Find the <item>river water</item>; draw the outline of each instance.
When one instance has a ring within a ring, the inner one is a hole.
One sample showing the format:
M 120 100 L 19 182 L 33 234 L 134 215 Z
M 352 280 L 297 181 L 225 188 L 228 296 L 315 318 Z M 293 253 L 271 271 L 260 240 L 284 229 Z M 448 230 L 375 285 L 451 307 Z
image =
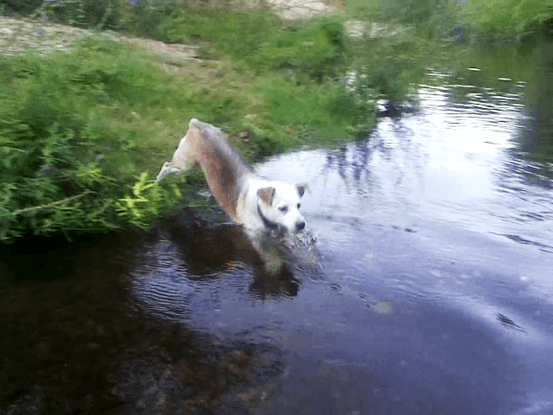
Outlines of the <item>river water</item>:
M 148 235 L 118 235 L 67 246 L 38 246 L 33 254 L 14 248 L 3 251 L 1 264 L 2 312 L 3 399 L 0 413 L 238 413 L 267 414 L 553 414 L 553 163 L 544 150 L 551 141 L 549 119 L 535 115 L 525 96 L 525 82 L 503 79 L 501 89 L 461 83 L 433 71 L 418 91 L 419 110 L 396 118 L 382 118 L 368 137 L 334 149 L 301 151 L 275 157 L 255 167 L 261 175 L 296 182 L 308 182 L 311 190 L 301 201 L 308 233 L 317 237 L 316 250 L 302 247 L 308 257 L 291 258 L 288 271 L 274 277 L 264 272 L 257 256 L 238 227 L 185 214 Z

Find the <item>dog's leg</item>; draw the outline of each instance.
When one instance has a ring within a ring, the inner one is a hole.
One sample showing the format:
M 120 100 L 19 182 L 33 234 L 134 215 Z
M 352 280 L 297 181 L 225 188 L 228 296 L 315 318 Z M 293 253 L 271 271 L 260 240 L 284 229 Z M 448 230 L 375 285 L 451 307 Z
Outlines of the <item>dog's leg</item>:
M 170 175 L 178 175 L 182 172 L 186 171 L 194 165 L 195 161 L 194 155 L 190 143 L 189 134 L 193 133 L 190 129 L 181 141 L 177 149 L 174 153 L 172 160 L 169 162 L 164 163 L 156 179 L 156 183 L 158 183 Z

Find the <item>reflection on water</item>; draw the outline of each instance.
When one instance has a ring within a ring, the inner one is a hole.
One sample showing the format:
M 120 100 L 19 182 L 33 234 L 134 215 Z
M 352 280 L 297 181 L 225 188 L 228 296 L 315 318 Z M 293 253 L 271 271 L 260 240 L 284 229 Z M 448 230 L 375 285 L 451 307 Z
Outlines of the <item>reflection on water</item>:
M 553 414 L 553 278 L 553 165 L 546 156 L 529 152 L 528 125 L 534 125 L 523 95 L 526 85 L 505 79 L 501 91 L 476 86 L 431 82 L 419 89 L 420 111 L 400 118 L 383 118 L 368 138 L 331 150 L 302 151 L 277 157 L 256 167 L 260 174 L 293 182 L 308 181 L 312 192 L 301 201 L 309 231 L 318 237 L 317 251 L 300 244 L 290 251 L 275 243 L 275 252 L 284 257 L 286 266 L 276 275 L 267 273 L 258 255 L 238 226 L 207 223 L 187 213 L 141 238 L 129 234 L 55 249 L 42 245 L 42 253 L 31 255 L 21 247 L 3 251 L 0 271 L 3 378 L 0 409 L 17 413 L 80 412 L 87 413 L 413 414 Z
M 217 226 L 211 229 L 202 226 L 198 227 L 177 218 L 171 226 L 161 228 L 151 242 L 143 245 L 143 249 L 136 259 L 135 267 L 131 274 L 133 278 L 130 289 L 141 307 L 162 318 L 181 320 L 191 317 L 190 309 L 220 312 L 221 302 L 230 300 L 220 295 L 220 291 L 234 290 L 253 304 L 262 302 L 270 297 L 291 297 L 297 295 L 299 281 L 293 275 L 289 267 L 284 265 L 277 273 L 268 272 L 258 253 L 240 227 L 233 225 Z M 199 316 L 194 311 L 193 318 L 197 321 Z
M 394 316 L 401 316 L 401 327 L 389 321 L 370 324 L 369 333 L 354 340 L 374 350 L 374 335 L 380 327 L 395 326 L 392 332 L 407 334 L 401 340 L 410 350 L 398 352 L 396 363 L 402 368 L 389 367 L 385 376 L 400 372 L 405 390 L 398 392 L 401 402 L 416 402 L 408 379 L 411 374 L 429 388 L 433 381 L 439 381 L 444 394 L 431 394 L 425 401 L 441 402 L 446 396 L 458 405 L 463 396 L 471 402 L 463 406 L 446 406 L 434 413 L 548 413 L 552 411 L 551 392 L 553 363 L 550 328 L 553 323 L 553 283 L 551 277 L 553 266 L 553 165 L 525 151 L 523 136 L 528 120 L 524 108 L 524 85 L 512 81 L 501 92 L 468 85 L 427 85 L 420 89 L 421 108 L 419 113 L 381 121 L 369 140 L 352 143 L 331 151 L 300 152 L 277 158 L 259 167 L 261 173 L 297 181 L 297 164 L 302 166 L 314 194 L 303 203 L 311 226 L 319 232 L 320 250 L 329 261 L 323 264 L 330 291 L 336 290 L 348 298 L 393 299 Z M 412 362 L 426 355 L 428 345 L 441 356 L 438 372 L 427 371 L 433 364 L 411 367 Z M 359 310 L 348 316 L 345 328 L 335 328 L 340 338 L 360 329 L 354 322 L 371 320 Z M 402 405 L 376 395 L 372 398 L 394 413 L 402 413 Z M 391 334 L 385 333 L 387 354 L 400 348 Z M 349 364 L 365 362 L 362 351 L 346 360 Z M 335 346 L 325 348 L 337 352 L 346 341 L 334 340 Z M 457 386 L 447 385 L 446 374 L 456 377 Z M 416 407 L 415 413 L 428 413 L 428 408 Z M 418 334 L 424 338 L 418 346 L 413 344 Z M 389 388 L 398 385 L 388 381 Z
M 246 414 L 248 407 L 270 391 L 267 381 L 282 372 L 282 351 L 267 343 L 254 343 L 243 337 L 221 339 L 191 331 L 186 324 L 152 319 L 129 301 L 129 289 L 139 278 L 128 273 L 142 257 L 143 247 L 155 244 L 156 235 L 146 237 L 129 233 L 121 235 L 95 238 L 68 246 L 65 242 L 37 239 L 35 245 L 20 245 L 0 250 L 0 333 L 0 414 L 50 414 L 73 413 L 98 414 L 143 414 L 168 413 L 205 414 L 216 408 L 221 413 Z M 175 261 L 159 252 L 158 262 L 149 268 L 154 274 Z M 186 293 L 178 292 L 183 298 L 171 297 L 186 309 Z M 183 287 L 176 284 L 167 284 L 160 292 Z M 180 268 L 181 277 L 188 275 L 187 268 Z M 155 285 L 145 286 L 144 291 L 155 290 Z M 153 300 L 165 303 L 161 297 Z

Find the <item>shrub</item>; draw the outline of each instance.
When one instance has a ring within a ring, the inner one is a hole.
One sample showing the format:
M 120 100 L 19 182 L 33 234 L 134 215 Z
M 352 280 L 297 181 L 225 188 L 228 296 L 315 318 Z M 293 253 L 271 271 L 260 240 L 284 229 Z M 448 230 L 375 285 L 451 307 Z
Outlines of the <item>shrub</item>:
M 319 84 L 315 82 L 308 82 L 302 85 L 297 85 L 280 77 L 274 77 L 269 81 L 251 89 L 255 93 L 260 93 L 265 97 L 270 114 L 270 118 L 265 124 L 263 132 L 255 135 L 257 150 L 267 151 L 259 155 L 272 154 L 274 149 L 278 151 L 292 147 L 334 145 L 353 135 L 367 130 L 367 125 L 373 123 L 374 100 L 375 94 L 374 90 L 360 88 L 356 91 L 348 92 L 341 81 L 328 82 L 324 84 Z
M 137 209 L 126 210 L 121 208 L 125 194 L 128 194 L 139 173 L 131 157 L 131 149 L 136 145 L 128 131 L 118 128 L 112 121 L 112 116 L 136 100 L 148 103 L 147 96 L 156 95 L 156 74 L 141 57 L 124 46 L 94 38 L 83 42 L 83 46 L 70 54 L 61 53 L 44 57 L 33 55 L 0 58 L 0 76 L 4 86 L 0 93 L 0 240 L 6 242 L 26 233 L 42 234 L 105 231 L 127 226 L 131 224 L 145 226 L 160 214 L 160 208 L 169 198 L 166 193 L 175 189 L 153 190 L 145 183 L 145 175 L 139 180 L 140 186 L 133 188 Z

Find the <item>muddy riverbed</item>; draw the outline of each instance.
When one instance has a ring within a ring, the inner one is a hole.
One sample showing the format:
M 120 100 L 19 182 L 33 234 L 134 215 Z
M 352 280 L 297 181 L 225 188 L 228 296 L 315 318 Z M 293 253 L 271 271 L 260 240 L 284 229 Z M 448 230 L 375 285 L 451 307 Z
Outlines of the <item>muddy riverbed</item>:
M 383 118 L 366 138 L 331 150 L 302 151 L 275 157 L 255 167 L 264 176 L 311 183 L 302 205 L 309 234 L 317 238 L 316 251 L 305 245 L 289 254 L 289 266 L 276 276 L 268 274 L 238 227 L 222 222 L 220 211 L 209 216 L 189 211 L 148 235 L 124 234 L 74 242 L 43 240 L 0 250 L 0 413 L 229 414 L 553 414 L 553 165 L 550 152 L 551 126 L 541 95 L 529 103 L 525 79 L 504 79 L 501 89 L 457 81 L 431 70 L 427 84 L 419 87 L 419 111 L 396 118 Z

